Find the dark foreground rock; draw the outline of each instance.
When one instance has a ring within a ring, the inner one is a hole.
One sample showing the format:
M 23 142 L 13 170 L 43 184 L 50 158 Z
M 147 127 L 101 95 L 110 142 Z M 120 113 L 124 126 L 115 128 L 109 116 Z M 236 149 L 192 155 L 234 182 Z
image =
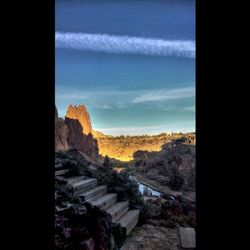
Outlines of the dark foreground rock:
M 111 245 L 112 244 L 111 239 L 112 228 L 111 219 L 107 214 L 91 206 L 75 205 L 67 209 L 55 213 L 55 249 L 60 249 L 99 250 L 107 250 L 112 248 Z

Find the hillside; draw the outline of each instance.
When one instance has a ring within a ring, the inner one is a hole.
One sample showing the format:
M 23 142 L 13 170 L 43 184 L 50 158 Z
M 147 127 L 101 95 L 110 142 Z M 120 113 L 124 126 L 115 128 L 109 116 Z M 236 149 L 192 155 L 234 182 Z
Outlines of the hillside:
M 163 145 L 162 150 L 154 153 L 145 151 L 139 151 L 134 154 L 133 170 L 138 174 L 144 178 L 152 181 L 164 186 L 168 186 L 175 190 L 184 190 L 195 191 L 195 160 L 196 156 L 195 149 L 195 145 L 190 144 L 184 136 L 183 138 L 175 140 L 169 143 Z
M 98 143 L 99 150 L 99 154 L 103 156 L 107 155 L 111 158 L 114 158 L 123 161 L 128 161 L 133 160 L 133 156 L 135 152 L 140 151 L 151 151 L 160 152 L 162 145 L 170 142 L 174 140 L 179 138 L 184 137 L 188 138 L 191 144 L 195 144 L 195 133 L 184 134 L 180 133 L 172 134 L 161 133 L 163 134 L 148 136 L 150 135 L 138 136 L 102 136 L 96 136 Z M 95 138 L 95 133 L 94 136 Z

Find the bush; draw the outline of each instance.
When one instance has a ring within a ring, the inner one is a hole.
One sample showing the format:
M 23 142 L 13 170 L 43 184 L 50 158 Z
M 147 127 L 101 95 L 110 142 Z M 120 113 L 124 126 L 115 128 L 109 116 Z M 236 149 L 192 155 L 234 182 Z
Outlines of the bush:
M 87 165 L 86 162 L 82 162 L 78 161 L 74 164 L 72 164 L 70 168 L 68 174 L 67 172 L 66 177 L 76 176 L 80 176 L 83 175 L 87 177 L 92 177 L 92 174 L 90 170 L 89 170 Z
M 110 160 L 108 156 L 106 155 L 104 159 L 103 165 L 106 169 L 107 168 L 111 169 L 112 167 L 111 161 Z
M 174 190 L 178 190 L 183 186 L 184 182 L 184 180 L 182 176 L 178 175 L 172 175 L 170 178 L 169 186 Z
M 185 181 L 184 182 L 184 178 L 180 173 L 177 167 L 175 166 L 173 167 L 172 168 L 172 173 L 170 177 L 169 186 L 174 190 L 179 190 L 183 185 Z

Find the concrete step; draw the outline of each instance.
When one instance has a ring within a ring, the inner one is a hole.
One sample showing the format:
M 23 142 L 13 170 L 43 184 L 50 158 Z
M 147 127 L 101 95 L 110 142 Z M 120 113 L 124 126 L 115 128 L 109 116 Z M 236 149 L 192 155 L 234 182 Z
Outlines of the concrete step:
M 97 180 L 95 179 L 82 179 L 84 180 L 79 180 L 75 182 L 73 181 L 68 185 L 72 187 L 72 190 L 75 195 L 77 195 L 83 192 L 91 189 L 97 186 Z
M 138 221 L 139 217 L 140 210 L 131 210 L 127 212 L 121 219 L 116 222 L 119 223 L 124 230 L 126 230 L 126 235 L 128 235 L 136 225 Z
M 69 170 L 70 169 L 62 169 L 64 170 L 59 170 L 55 171 L 55 176 L 58 176 L 66 174 Z
M 98 199 L 99 198 L 107 194 L 107 190 L 108 189 L 104 190 L 103 191 L 88 199 L 87 202 L 91 202 Z
M 195 232 L 194 228 L 189 228 L 179 227 L 179 230 L 181 242 L 182 248 L 187 249 L 195 249 L 196 245 Z
M 107 209 L 106 208 L 106 212 L 110 214 L 112 218 L 112 222 L 115 223 L 124 215 L 126 214 L 129 209 L 129 201 L 126 201 L 122 202 L 118 202 L 113 205 Z
M 107 186 L 98 186 L 94 188 L 83 192 L 78 195 L 81 199 L 83 201 L 90 201 L 94 199 L 102 196 L 106 194 L 107 192 Z
M 115 202 L 116 204 L 117 198 L 117 194 L 115 193 L 108 193 L 103 196 L 96 199 L 92 201 L 89 202 L 92 204 L 92 205 L 102 209 L 106 209 L 113 205 Z
M 66 180 L 68 184 L 72 184 L 78 182 L 82 180 L 86 180 L 88 178 L 84 176 L 74 176 L 76 177 L 65 178 L 65 180 Z

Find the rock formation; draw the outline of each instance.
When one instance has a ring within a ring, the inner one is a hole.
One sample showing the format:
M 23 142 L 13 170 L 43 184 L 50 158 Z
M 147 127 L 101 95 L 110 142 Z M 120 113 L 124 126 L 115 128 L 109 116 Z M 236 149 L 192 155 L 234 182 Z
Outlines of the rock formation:
M 86 121 L 87 127 L 88 129 L 85 131 L 90 131 L 91 127 L 91 123 L 89 117 L 86 107 L 82 105 L 75 109 L 71 104 L 67 111 L 68 117 L 66 116 L 65 120 L 58 117 L 57 110 L 55 112 L 55 151 L 63 150 L 64 151 L 70 148 L 76 149 L 85 154 L 91 158 L 95 160 L 98 158 L 98 147 L 97 140 L 93 138 L 92 133 L 86 133 L 88 134 L 83 133 L 83 129 L 82 125 L 80 121 Z M 78 118 L 70 118 L 69 116 L 75 116 L 80 114 L 80 113 L 84 115 L 83 119 L 80 115 Z M 80 112 L 79 110 L 85 110 L 84 112 Z M 87 120 L 84 118 L 88 117 Z
M 55 150 L 58 151 L 63 151 L 69 149 L 69 146 L 67 141 L 69 130 L 63 119 L 58 117 L 58 114 L 56 106 L 55 108 Z
M 65 118 L 65 122 L 69 128 L 69 132 L 67 141 L 71 148 L 74 148 L 84 153 L 93 159 L 97 159 L 98 155 L 98 145 L 96 139 L 94 139 L 91 133 L 87 135 L 82 132 L 82 127 L 80 123 L 77 119 L 71 119 L 67 117 Z
M 88 135 L 90 133 L 92 133 L 92 127 L 89 114 L 86 107 L 83 105 L 76 106 L 70 105 L 69 106 L 66 114 L 66 118 L 74 119 L 79 121 L 82 127 L 82 132 L 86 135 Z
M 148 179 L 153 180 L 163 185 L 169 186 L 174 190 L 178 190 L 183 189 L 191 191 L 195 191 L 195 145 L 191 144 L 188 144 L 189 140 L 184 137 L 172 141 L 172 142 L 164 144 L 161 151 L 157 152 L 153 152 L 141 151 L 134 153 L 134 167 L 138 173 L 144 176 Z

